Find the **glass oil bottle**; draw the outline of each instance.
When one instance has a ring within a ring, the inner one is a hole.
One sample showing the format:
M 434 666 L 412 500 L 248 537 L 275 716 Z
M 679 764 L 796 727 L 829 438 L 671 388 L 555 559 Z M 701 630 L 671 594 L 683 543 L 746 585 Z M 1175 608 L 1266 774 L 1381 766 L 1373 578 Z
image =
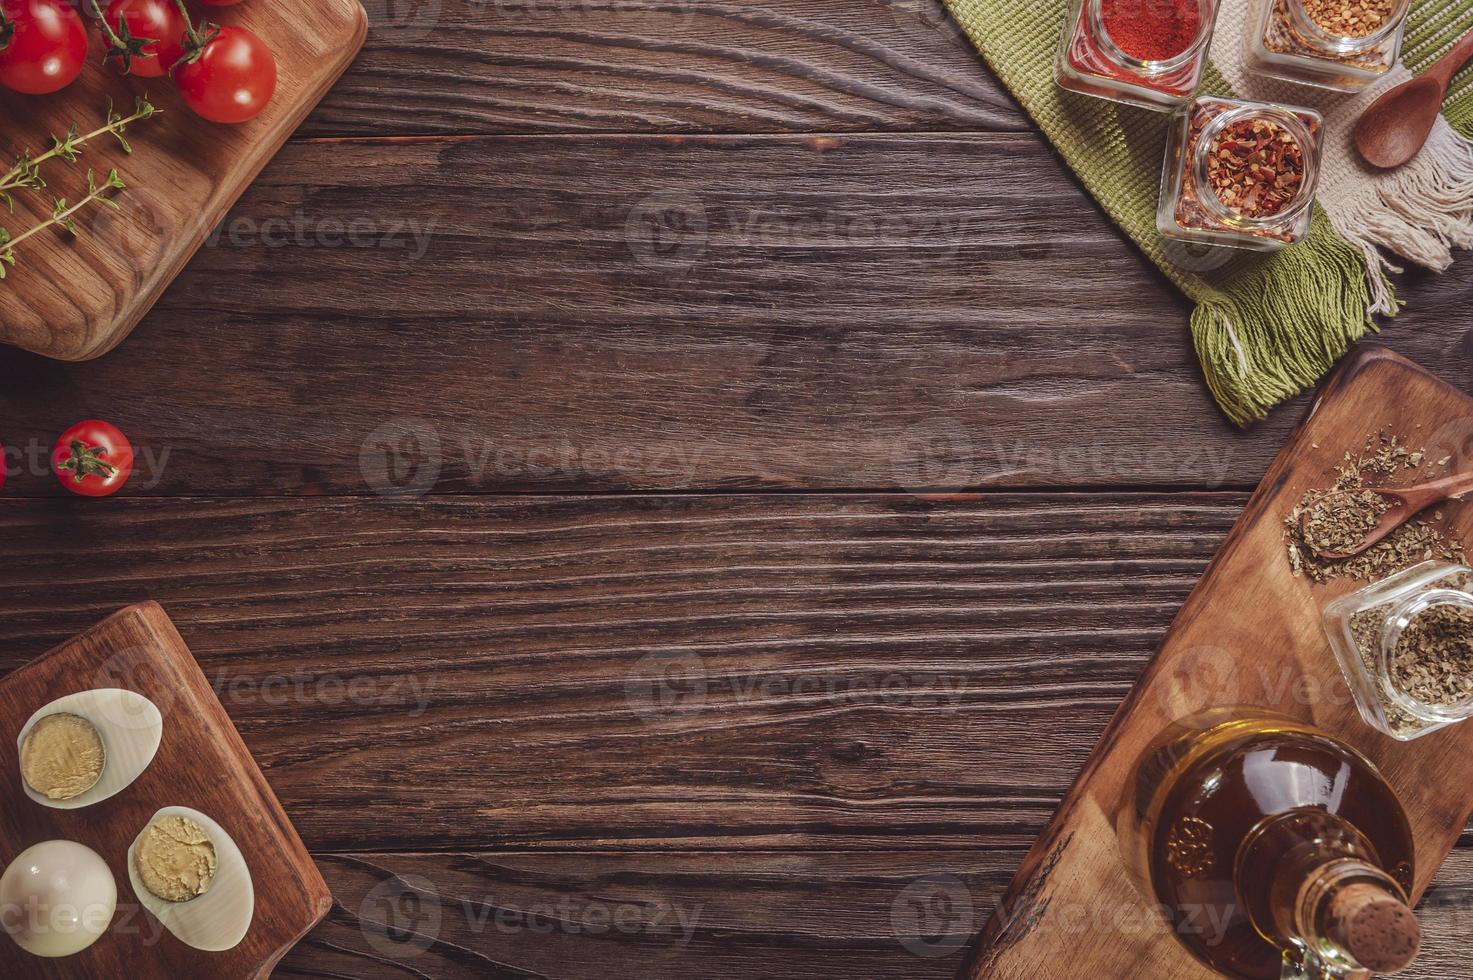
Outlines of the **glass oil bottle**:
M 1238 980 L 1338 980 L 1399 971 L 1415 958 L 1421 935 L 1407 897 L 1413 886 L 1414 841 L 1401 803 L 1374 765 L 1351 747 L 1307 725 L 1255 709 L 1220 709 L 1173 726 L 1145 756 L 1120 814 L 1119 827 L 1127 860 L 1147 901 L 1163 910 L 1179 940 L 1200 962 Z

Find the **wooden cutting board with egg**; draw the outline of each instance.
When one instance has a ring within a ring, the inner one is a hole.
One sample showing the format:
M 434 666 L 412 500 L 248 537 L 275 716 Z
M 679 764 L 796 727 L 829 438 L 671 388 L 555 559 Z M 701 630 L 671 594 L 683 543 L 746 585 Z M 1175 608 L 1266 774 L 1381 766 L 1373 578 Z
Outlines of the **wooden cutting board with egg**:
M 74 201 L 86 192 L 86 171 L 93 168 L 99 181 L 114 167 L 127 186 L 114 195 L 118 210 L 102 207 L 79 215 L 77 237 L 49 231 L 16 248 L 16 264 L 0 284 L 0 341 L 65 361 L 87 360 L 108 352 L 128 335 L 231 207 L 353 60 L 366 39 L 367 17 L 358 0 L 301 0 L 293 4 L 259 3 L 204 8 L 213 22 L 244 26 L 259 36 L 274 53 L 278 71 L 277 92 L 259 116 L 238 126 L 212 123 L 193 115 L 167 79 L 124 77 L 101 62 L 101 47 L 94 36 L 86 68 L 73 84 L 50 96 L 26 96 L 0 91 L 0 117 L 5 123 L 0 149 L 8 163 L 26 149 L 34 153 L 50 148 L 52 134 L 65 134 L 74 124 L 84 133 L 102 125 L 109 102 L 126 115 L 144 93 L 162 113 L 128 127 L 131 156 L 107 135 L 89 142 L 74 165 L 52 160 L 43 173 L 48 185 L 45 193 L 16 192 L 14 211 L 0 214 L 0 225 L 16 235 L 50 213 L 51 195 Z
M 78 978 L 266 977 L 284 954 L 325 916 L 333 902 L 328 888 L 196 661 L 162 608 L 148 602 L 125 609 L 78 637 L 0 679 L 0 777 L 9 782 L 0 816 L 0 861 L 8 869 L 0 891 L 7 932 L 30 927 L 26 942 L 47 953 L 66 952 L 98 935 L 85 949 L 56 957 L 37 955 L 0 936 L 0 977 Z M 64 904 L 87 908 L 90 920 L 72 931 L 49 927 Z M 71 891 L 35 901 L 59 871 L 70 878 Z M 110 880 L 117 897 L 111 920 L 104 916 Z M 181 827 L 203 835 L 181 840 Z M 138 847 L 154 862 L 134 860 Z
M 1473 788 L 1462 762 L 1473 754 L 1473 720 L 1403 743 L 1379 732 L 1361 720 L 1321 621 L 1325 605 L 1368 584 L 1348 577 L 1322 582 L 1295 573 L 1286 552 L 1285 521 L 1305 495 L 1328 489 L 1346 452 L 1359 453 L 1370 439 L 1393 436 L 1425 452 L 1428 478 L 1473 469 L 1473 398 L 1383 348 L 1367 347 L 1354 352 L 1324 386 L 1308 416 L 1280 451 L 1239 520 L 1176 618 L 1161 648 L 1143 672 L 1050 822 L 1028 855 L 958 976 L 964 980 L 1051 980 L 1059 976 L 1209 980 L 1218 974 L 1193 959 L 1127 874 L 1116 820 L 1145 750 L 1171 723 L 1217 706 L 1261 706 L 1312 724 L 1360 750 L 1380 768 L 1406 808 L 1416 843 L 1415 897 L 1421 896 L 1458 840 L 1473 809 Z M 1472 498 L 1424 515 L 1446 541 L 1473 544 Z

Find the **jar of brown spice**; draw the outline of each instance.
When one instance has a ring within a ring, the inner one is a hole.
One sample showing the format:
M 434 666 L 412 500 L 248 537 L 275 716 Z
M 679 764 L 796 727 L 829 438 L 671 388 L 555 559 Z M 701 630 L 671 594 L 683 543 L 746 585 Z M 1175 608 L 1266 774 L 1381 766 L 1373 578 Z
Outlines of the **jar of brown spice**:
M 1411 0 L 1252 0 L 1246 38 L 1248 66 L 1262 73 L 1287 80 L 1340 91 L 1356 91 L 1382 77 L 1398 60 Z
M 1270 252 L 1302 240 L 1310 231 L 1323 147 L 1323 119 L 1315 110 L 1203 96 L 1182 107 L 1171 123 L 1157 219 L 1159 233 L 1168 239 Z
M 1473 568 L 1429 560 L 1333 602 L 1325 609 L 1324 622 L 1329 639 L 1365 722 L 1399 740 L 1408 741 L 1473 716 L 1473 590 Z

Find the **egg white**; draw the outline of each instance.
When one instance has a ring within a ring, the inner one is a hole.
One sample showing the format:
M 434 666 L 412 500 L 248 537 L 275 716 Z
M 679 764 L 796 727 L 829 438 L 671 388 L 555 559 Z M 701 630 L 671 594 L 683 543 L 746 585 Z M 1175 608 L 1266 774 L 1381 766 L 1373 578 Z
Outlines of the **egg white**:
M 80 795 L 66 800 L 53 800 L 38 792 L 21 778 L 22 789 L 30 799 L 44 806 L 66 810 L 83 808 L 110 798 L 126 789 L 147 769 L 157 752 L 162 739 L 163 723 L 161 712 L 149 699 L 133 691 L 114 688 L 87 690 L 59 698 L 34 713 L 22 728 L 17 740 L 18 751 L 35 724 L 48 715 L 63 713 L 79 716 L 91 723 L 100 736 L 104 751 L 104 768 L 97 783 Z
M 127 863 L 130 884 L 140 903 L 179 940 L 198 950 L 217 952 L 235 948 L 249 930 L 254 912 L 254 891 L 252 878 L 242 852 L 227 832 L 215 821 L 199 811 L 179 806 L 168 806 L 157 811 L 143 827 L 128 850 Z M 135 854 L 149 826 L 162 817 L 181 816 L 193 821 L 203 829 L 215 848 L 217 869 L 208 890 L 202 895 L 184 902 L 169 902 L 153 894 L 143 883 L 136 869 Z

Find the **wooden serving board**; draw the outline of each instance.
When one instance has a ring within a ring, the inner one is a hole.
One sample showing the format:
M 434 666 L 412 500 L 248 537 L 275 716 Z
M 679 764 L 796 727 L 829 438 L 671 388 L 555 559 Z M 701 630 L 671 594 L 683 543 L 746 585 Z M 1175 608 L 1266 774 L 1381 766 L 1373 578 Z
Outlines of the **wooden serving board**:
M 1361 450 L 1369 433 L 1383 429 L 1429 448 L 1430 459 L 1450 454 L 1463 469 L 1473 465 L 1473 400 L 1397 355 L 1374 348 L 1355 353 L 1325 385 L 1312 410 L 1276 458 L 1239 520 L 1173 623 L 1166 640 L 1120 708 L 1049 825 L 1028 855 L 961 971 L 962 978 L 1053 980 L 1061 976 L 1202 979 L 1217 976 L 1189 955 L 1135 889 L 1122 862 L 1114 820 L 1138 758 L 1170 722 L 1218 705 L 1263 705 L 1319 725 L 1360 749 L 1382 768 L 1406 805 L 1417 841 L 1416 893 L 1419 898 L 1462 833 L 1473 806 L 1473 787 L 1465 763 L 1473 754 L 1473 722 L 1402 744 L 1369 728 L 1358 716 L 1321 626 L 1322 607 L 1365 583 L 1317 584 L 1291 575 L 1280 522 L 1305 491 L 1328 485 L 1327 475 L 1347 450 Z M 1470 542 L 1472 501 L 1444 507 L 1448 534 Z
M 152 602 L 125 608 L 87 632 L 0 679 L 0 777 L 8 781 L 0 814 L 0 863 L 8 864 L 22 849 L 48 839 L 70 839 L 92 848 L 107 861 L 118 886 L 118 910 L 107 933 L 80 955 L 54 960 L 32 957 L 7 938 L 0 937 L 0 977 L 171 980 L 187 977 L 265 978 L 281 957 L 328 913 L 332 900 L 327 886 L 207 680 L 163 609 Z M 131 786 L 107 800 L 76 810 L 52 809 L 30 801 L 21 792 L 16 740 L 28 717 L 54 699 L 89 688 L 127 688 L 150 698 L 165 717 L 162 742 L 152 763 Z M 129 845 L 157 810 L 167 805 L 191 806 L 218 821 L 238 844 L 250 870 L 255 891 L 255 916 L 242 942 L 230 951 L 214 953 L 198 952 L 167 933 L 140 905 L 130 888 L 126 862 Z
M 274 52 L 278 67 L 278 87 L 271 102 L 259 117 L 239 126 L 213 124 L 197 117 L 182 102 L 169 79 L 126 78 L 100 63 L 103 46 L 94 36 L 84 74 L 68 88 L 47 97 L 0 93 L 0 171 L 8 169 L 21 151 L 41 152 L 73 124 L 86 133 L 103 125 L 108 98 L 125 116 L 144 92 L 163 114 L 129 128 L 130 156 L 106 133 L 87 144 L 75 165 L 54 159 L 41 172 L 49 187 L 40 194 L 17 192 L 15 213 L 0 212 L 0 225 L 16 235 L 50 213 L 50 194 L 74 201 L 85 194 L 87 168 L 102 176 L 115 166 L 128 187 L 115 195 L 121 211 L 94 206 L 78 215 L 79 237 L 49 230 L 16 248 L 17 264 L 0 283 L 0 341 L 65 361 L 99 357 L 122 341 L 213 231 L 229 209 L 351 62 L 366 38 L 367 16 L 357 0 L 297 0 L 289 5 L 262 1 L 229 7 L 190 6 L 216 23 L 243 25 L 258 34 Z

